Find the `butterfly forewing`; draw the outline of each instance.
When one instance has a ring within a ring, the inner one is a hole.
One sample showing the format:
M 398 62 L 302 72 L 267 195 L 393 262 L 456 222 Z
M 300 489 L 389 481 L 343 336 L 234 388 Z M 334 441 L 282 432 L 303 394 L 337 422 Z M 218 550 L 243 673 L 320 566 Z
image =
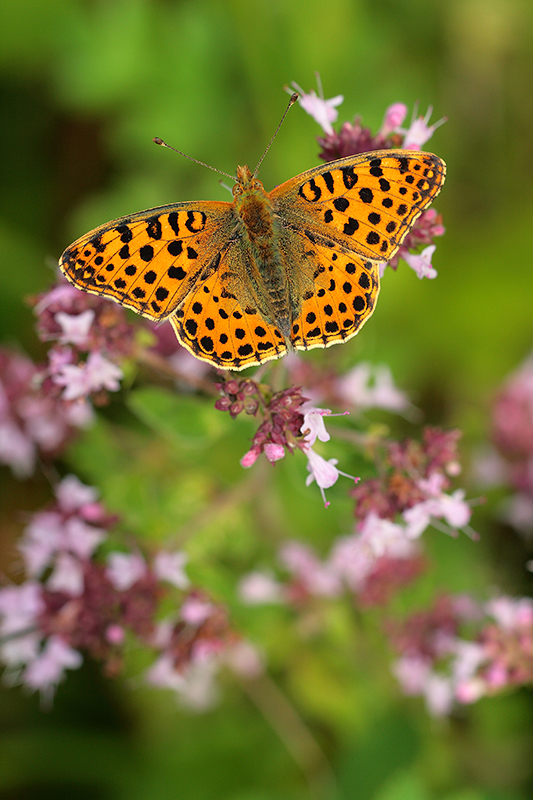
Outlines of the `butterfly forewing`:
M 67 278 L 77 287 L 92 293 L 105 296 L 153 320 L 164 319 L 172 313 L 206 272 L 215 267 L 217 256 L 227 245 L 233 225 L 233 207 L 231 203 L 215 202 L 187 202 L 155 208 L 116 220 L 92 231 L 65 250 L 60 261 L 60 267 Z
M 282 222 L 305 234 L 313 241 L 332 241 L 368 259 L 385 262 L 391 259 L 418 217 L 439 192 L 445 177 L 445 164 L 436 155 L 419 151 L 395 150 L 383 150 L 344 158 L 310 170 L 277 187 L 270 193 Z

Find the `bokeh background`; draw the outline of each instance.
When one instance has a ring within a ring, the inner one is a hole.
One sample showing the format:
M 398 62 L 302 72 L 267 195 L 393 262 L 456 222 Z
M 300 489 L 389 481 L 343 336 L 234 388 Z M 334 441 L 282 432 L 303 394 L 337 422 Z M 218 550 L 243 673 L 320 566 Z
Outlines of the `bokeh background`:
M 448 163 L 448 180 L 436 205 L 447 228 L 433 260 L 440 276 L 434 281 L 421 281 L 405 266 L 386 275 L 376 314 L 353 346 L 350 358 L 389 364 L 399 385 L 408 391 L 428 422 L 464 430 L 462 450 L 467 467 L 489 432 L 491 402 L 500 383 L 531 350 L 533 330 L 533 275 L 531 252 L 533 224 L 533 99 L 533 5 L 527 0 L 257 0 L 0 0 L 0 178 L 0 340 L 38 358 L 42 354 L 24 298 L 48 288 L 61 250 L 82 233 L 114 217 L 175 200 L 228 198 L 214 174 L 150 142 L 156 134 L 185 152 L 231 173 L 239 163 L 256 164 L 286 105 L 285 85 L 294 80 L 309 91 L 320 71 L 326 97 L 343 93 L 340 121 L 358 116 L 376 131 L 389 104 L 400 101 L 448 119 L 427 145 Z M 178 709 L 166 695 L 102 677 L 97 666 L 87 664 L 61 686 L 52 710 L 42 711 L 38 700 L 15 689 L 0 689 L 0 799 L 5 800 L 220 798 L 235 800 L 278 800 L 312 796 L 295 761 L 256 703 L 229 680 L 218 708 L 200 715 Z M 525 800 L 533 796 L 533 697 L 525 690 L 479 703 L 461 718 L 439 724 L 429 718 L 420 703 L 393 692 L 382 696 L 359 651 L 357 669 L 332 683 L 327 652 L 290 681 L 289 693 L 326 752 L 336 774 L 336 787 L 315 787 L 316 797 L 372 800 Z M 513 595 L 528 593 L 528 544 L 496 520 L 490 501 L 473 520 L 483 540 L 437 543 L 434 558 L 447 565 L 446 588 L 468 591 L 494 584 Z M 267 189 L 318 163 L 317 125 L 298 108 L 292 110 L 260 171 Z M 17 482 L 1 469 L 3 565 L 28 512 L 45 503 L 50 491 L 41 480 Z M 81 478 L 106 491 L 88 460 Z M 305 528 L 291 531 L 305 540 Z

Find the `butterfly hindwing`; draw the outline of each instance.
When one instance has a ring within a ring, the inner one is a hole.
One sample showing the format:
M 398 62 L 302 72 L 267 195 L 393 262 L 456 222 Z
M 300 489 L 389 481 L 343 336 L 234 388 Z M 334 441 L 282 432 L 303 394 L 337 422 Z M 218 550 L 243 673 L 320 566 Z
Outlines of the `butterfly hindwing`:
M 379 291 L 379 276 L 377 264 L 353 254 L 332 253 L 327 251 L 320 254 L 322 263 L 327 266 L 324 272 L 316 278 L 315 290 L 312 296 L 304 295 L 299 316 L 293 324 L 291 342 L 296 349 L 303 350 L 329 346 L 352 338 L 373 312 Z
M 287 349 L 281 334 L 275 325 L 268 324 L 258 310 L 257 299 L 247 292 L 238 292 L 246 272 L 245 249 L 235 244 L 221 256 L 217 270 L 204 280 L 190 293 L 170 320 L 180 342 L 195 356 L 224 369 L 240 370 L 248 366 L 278 358 L 286 353 Z
M 164 319 L 174 311 L 200 279 L 201 275 L 212 268 L 221 249 L 226 245 L 232 229 L 233 208 L 231 203 L 193 201 L 154 208 L 115 220 L 92 231 L 72 244 L 63 254 L 59 266 L 69 281 L 79 288 L 92 293 L 105 296 L 153 320 Z

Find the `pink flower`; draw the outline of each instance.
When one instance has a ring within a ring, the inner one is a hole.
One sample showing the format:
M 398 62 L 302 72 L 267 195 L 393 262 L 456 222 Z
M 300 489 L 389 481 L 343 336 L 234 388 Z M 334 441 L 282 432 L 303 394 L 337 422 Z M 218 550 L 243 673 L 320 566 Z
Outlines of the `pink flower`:
M 454 529 L 460 529 L 465 527 L 470 521 L 472 511 L 469 505 L 464 500 L 465 494 L 465 490 L 459 489 L 451 494 L 442 493 L 436 500 L 436 507 L 434 505 L 433 516 L 443 517 L 448 524 Z
M 533 600 L 526 597 L 516 599 L 511 597 L 501 596 L 487 602 L 486 607 L 487 613 L 491 615 L 499 626 L 508 630 L 517 628 L 523 626 L 533 626 Z
M 338 114 L 335 107 L 342 103 L 345 98 L 341 95 L 327 100 L 323 99 L 320 83 L 319 87 L 320 96 L 319 97 L 314 90 L 306 94 L 294 81 L 292 85 L 299 93 L 298 101 L 302 108 L 322 127 L 326 134 L 333 134 L 333 129 L 331 123 L 336 121 Z
M 265 455 L 270 462 L 273 463 L 285 457 L 285 450 L 283 445 L 278 444 L 270 442 L 266 442 L 263 448 Z
M 61 306 L 67 307 L 73 303 L 77 302 L 79 298 L 79 290 L 66 281 L 59 284 L 43 295 L 39 302 L 35 305 L 34 310 L 36 315 L 40 315 L 51 305 L 57 304 Z
M 412 406 L 405 393 L 400 390 L 395 386 L 390 368 L 384 365 L 373 366 L 367 362 L 362 362 L 336 381 L 337 391 L 342 399 L 360 408 L 367 408 L 371 407 L 382 408 L 396 412 L 404 412 Z
M 460 639 L 456 639 L 453 645 L 454 659 L 452 666 L 452 670 L 457 693 L 459 686 L 464 687 L 475 677 L 477 672 L 480 667 L 487 659 L 487 652 L 484 646 L 478 643 Z
M 424 694 L 428 711 L 433 717 L 441 717 L 449 714 L 452 709 L 454 702 L 454 689 L 453 684 L 449 677 L 436 673 L 429 673 L 424 690 Z
M 174 660 L 170 654 L 163 653 L 153 664 L 145 675 L 145 680 L 152 685 L 162 688 L 168 688 L 178 692 L 185 689 L 186 685 L 186 680 L 183 674 L 177 671 L 174 664 Z
M 331 437 L 326 429 L 324 421 L 324 416 L 331 416 L 331 410 L 312 407 L 306 410 L 304 414 L 304 421 L 300 429 L 301 433 L 303 434 L 306 447 L 312 447 L 315 443 L 317 438 L 323 442 L 329 441 Z
M 0 422 L 0 462 L 10 466 L 14 474 L 18 478 L 25 478 L 31 475 L 34 469 L 36 456 L 36 450 L 35 446 L 29 437 L 25 435 L 15 422 L 9 419 L 5 419 Z
M 403 512 L 403 518 L 407 524 L 406 533 L 410 539 L 418 538 L 431 523 L 431 518 L 444 518 L 452 529 L 461 529 L 468 525 L 471 515 L 471 508 L 464 500 L 465 490 L 456 490 L 452 495 L 442 493 L 414 505 Z
M 8 635 L 0 645 L 0 660 L 5 664 L 8 669 L 4 674 L 3 678 L 6 683 L 12 682 L 14 677 L 17 676 L 21 666 L 34 660 L 37 656 L 39 652 L 41 641 L 41 632 L 29 630 L 27 634 L 20 634 L 16 631 L 12 637 Z M 2 630 L 0 625 L 0 635 Z
M 249 468 L 254 464 L 261 452 L 260 447 L 254 447 L 246 453 L 240 460 L 241 466 L 244 468 Z
M 96 489 L 82 484 L 76 476 L 67 474 L 55 488 L 55 493 L 60 507 L 62 511 L 69 513 L 76 511 L 87 505 L 95 503 L 98 497 L 98 493 Z
M 415 552 L 413 545 L 409 540 L 403 526 L 382 518 L 372 511 L 365 519 L 359 528 L 362 541 L 368 546 L 375 557 L 387 556 L 395 558 L 411 558 Z
M 203 710 L 212 706 L 216 699 L 217 695 L 214 683 L 215 674 L 219 667 L 218 659 L 212 658 L 201 661 L 193 665 L 189 665 L 185 670 L 180 671 L 176 668 L 173 658 L 168 654 L 162 654 L 144 676 L 146 680 L 153 685 L 173 690 L 184 705 L 191 707 L 197 710 Z
M 405 559 L 412 558 L 417 552 L 412 542 L 408 540 L 403 526 L 382 518 L 371 511 L 359 526 L 359 531 L 352 535 L 339 538 L 334 546 L 330 560 L 337 572 L 344 580 L 350 589 L 357 592 L 361 590 L 366 579 L 375 567 L 378 559 L 386 556 L 395 559 Z
M 171 553 L 160 551 L 155 557 L 153 561 L 153 569 L 155 574 L 159 579 L 172 584 L 178 588 L 184 590 L 190 586 L 190 581 L 184 570 L 188 557 L 184 552 L 177 552 Z
M 66 400 L 71 400 L 86 396 L 91 393 L 103 389 L 110 391 L 118 391 L 120 387 L 120 381 L 123 376 L 123 372 L 118 366 L 107 359 L 98 352 L 93 350 L 89 355 L 85 364 L 64 364 L 53 377 L 54 382 L 59 385 L 65 387 L 62 396 Z
M 35 626 L 37 618 L 44 608 L 44 603 L 42 597 L 42 588 L 40 584 L 34 581 L 27 581 L 21 585 L 4 587 L 0 589 L 0 614 L 2 618 L 0 625 L 0 632 L 2 636 L 19 632 Z
M 327 508 L 330 504 L 325 497 L 324 489 L 329 488 L 335 484 L 341 474 L 342 475 L 356 482 L 360 479 L 337 469 L 335 465 L 338 463 L 338 459 L 330 459 L 327 461 L 310 447 L 306 447 L 302 449 L 308 459 L 307 468 L 310 473 L 307 477 L 306 482 L 306 486 L 310 486 L 313 481 L 316 481 L 319 487 L 325 507 Z
M 408 109 L 406 105 L 400 102 L 399 102 L 387 107 L 382 125 L 379 133 L 383 138 L 384 140 L 402 124 L 407 114 Z
M 48 590 L 58 592 L 64 592 L 73 596 L 79 596 L 83 594 L 84 588 L 84 578 L 83 569 L 79 559 L 65 552 L 61 552 L 57 557 L 54 569 L 46 584 Z
M 234 672 L 241 677 L 248 679 L 254 679 L 259 677 L 264 671 L 264 664 L 259 652 L 253 645 L 246 641 L 240 640 L 234 645 L 228 648 L 223 654 L 223 659 Z
M 197 597 L 191 596 L 185 600 L 181 607 L 180 612 L 181 618 L 188 624 L 195 626 L 200 626 L 211 616 L 215 609 L 214 604 Z
M 282 601 L 283 597 L 282 589 L 284 587 L 270 575 L 256 571 L 248 574 L 239 582 L 238 593 L 240 598 L 245 604 L 250 605 L 272 603 L 278 603 Z
M 407 130 L 401 130 L 405 135 L 403 147 L 405 149 L 419 150 L 431 137 L 436 129 L 446 121 L 446 117 L 441 119 L 432 125 L 428 124 L 433 110 L 430 105 L 425 116 L 413 119 L 410 126 Z
M 321 456 L 313 451 L 312 448 L 306 448 L 305 453 L 308 459 L 307 469 L 310 473 L 306 480 L 306 486 L 309 486 L 315 479 L 320 489 L 326 508 L 329 504 L 325 498 L 324 489 L 329 488 L 335 484 L 340 474 L 335 465 L 339 461 L 336 459 L 331 459 L 327 461 Z
M 401 256 L 404 260 L 416 273 L 419 279 L 427 278 L 432 279 L 436 278 L 438 273 L 432 266 L 431 259 L 436 249 L 436 245 L 429 245 L 419 254 L 412 254 L 403 247 L 401 251 Z
M 108 555 L 108 566 L 106 572 L 108 578 L 114 587 L 119 591 L 126 591 L 145 575 L 147 569 L 145 561 L 140 555 L 134 554 L 114 552 Z
M 430 670 L 430 666 L 428 660 L 417 654 L 413 655 L 403 655 L 393 663 L 391 670 L 401 686 L 404 693 L 409 696 L 416 696 L 422 694 L 426 685 Z
M 339 577 L 329 564 L 325 564 L 320 561 L 309 547 L 298 542 L 288 542 L 280 552 L 280 558 L 282 562 L 304 586 L 309 593 L 315 596 L 335 597 L 341 592 L 341 583 Z
M 23 537 L 19 545 L 19 549 L 23 556 L 27 574 L 33 577 L 39 577 L 45 568 L 49 565 L 53 555 L 62 545 L 64 535 L 63 520 L 60 514 L 52 511 L 48 512 L 44 511 L 35 514 L 26 529 Z
M 87 344 L 87 340 L 91 326 L 95 317 L 95 312 L 91 309 L 87 309 L 81 313 L 76 315 L 71 315 L 61 311 L 56 312 L 55 319 L 60 326 L 62 332 L 59 337 L 59 343 L 64 344 L 71 343 L 82 349 Z
M 23 674 L 23 682 L 32 689 L 40 691 L 46 695 L 52 692 L 63 676 L 65 669 L 76 669 L 80 667 L 83 660 L 80 653 L 67 645 L 58 635 L 49 637 L 41 654 L 28 664 Z
M 124 628 L 120 625 L 113 623 L 108 626 L 105 632 L 105 637 L 107 642 L 112 645 L 120 645 L 124 642 L 126 634 Z
M 435 672 L 431 667 L 431 662 L 417 654 L 403 656 L 394 663 L 392 669 L 393 673 L 398 680 L 405 694 L 410 695 L 422 695 L 425 699 L 428 710 L 433 716 L 440 717 L 449 713 L 453 707 L 454 695 L 453 683 L 449 677 Z
M 81 519 L 77 517 L 71 517 L 64 522 L 64 536 L 61 545 L 64 548 L 75 554 L 81 559 L 89 559 L 99 545 L 107 536 L 105 530 L 87 524 Z

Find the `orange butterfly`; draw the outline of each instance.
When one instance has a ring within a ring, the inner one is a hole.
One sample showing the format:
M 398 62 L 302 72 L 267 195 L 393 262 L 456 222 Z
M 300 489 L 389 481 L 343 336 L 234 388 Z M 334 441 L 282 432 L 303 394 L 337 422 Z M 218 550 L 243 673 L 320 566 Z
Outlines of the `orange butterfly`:
M 379 263 L 390 261 L 414 223 L 439 192 L 445 177 L 445 164 L 438 156 L 420 151 L 382 150 L 351 156 L 313 168 L 267 192 L 247 166 L 238 167 L 233 202 L 189 201 L 158 207 L 114 220 L 84 235 L 64 251 L 59 266 L 69 281 L 80 289 L 112 299 L 154 321 L 169 319 L 181 344 L 195 356 L 219 368 L 238 370 L 283 356 L 287 351 L 328 347 L 352 338 L 373 312 L 379 289 Z

